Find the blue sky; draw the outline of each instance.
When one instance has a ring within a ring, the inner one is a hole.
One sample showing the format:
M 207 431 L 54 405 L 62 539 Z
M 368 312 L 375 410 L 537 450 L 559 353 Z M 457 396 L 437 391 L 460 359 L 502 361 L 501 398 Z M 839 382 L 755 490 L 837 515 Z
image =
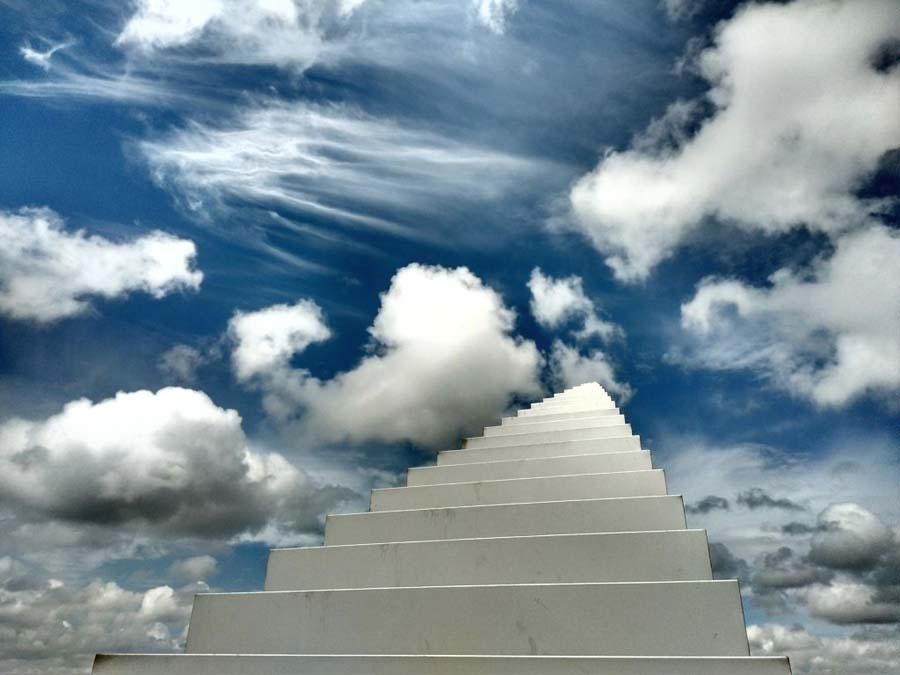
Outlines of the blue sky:
M 721 575 L 741 577 L 753 651 L 792 654 L 795 673 L 887 673 L 900 668 L 898 394 L 900 390 L 900 67 L 900 7 L 893 0 L 804 0 L 749 4 L 678 0 L 622 2 L 275 0 L 0 2 L 0 582 L 0 670 L 31 673 L 83 672 L 94 652 L 179 649 L 193 591 L 259 588 L 268 546 L 318 542 L 326 511 L 363 509 L 369 488 L 401 483 L 404 473 L 523 402 L 595 378 L 610 390 L 689 506 L 691 524 L 709 529 Z

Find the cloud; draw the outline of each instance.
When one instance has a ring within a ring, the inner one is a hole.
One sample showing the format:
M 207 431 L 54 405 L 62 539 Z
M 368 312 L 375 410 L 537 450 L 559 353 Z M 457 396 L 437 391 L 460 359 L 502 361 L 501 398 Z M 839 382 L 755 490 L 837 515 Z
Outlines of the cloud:
M 177 561 L 171 566 L 170 573 L 176 578 L 188 583 L 200 581 L 205 581 L 218 572 L 218 562 L 214 557 L 204 554 Z
M 73 45 L 73 42 L 68 41 L 63 43 L 52 44 L 43 52 L 37 50 L 26 44 L 20 47 L 19 51 L 24 60 L 46 71 L 51 70 L 51 60 L 54 54 Z
M 506 27 L 507 20 L 519 9 L 519 0 L 472 0 L 472 4 L 478 21 L 496 34 L 504 34 Z
M 293 0 L 267 0 L 263 2 L 248 0 L 197 0 L 187 3 L 170 0 L 137 0 L 135 13 L 128 19 L 115 41 L 116 46 L 136 50 L 145 55 L 158 51 L 192 47 L 198 48 L 207 56 L 226 63 L 263 64 L 270 63 L 281 66 L 308 67 L 325 51 L 326 35 L 365 0 L 313 0 L 300 3 Z
M 0 503 L 13 507 L 22 519 L 52 520 L 105 528 L 128 527 L 130 531 L 154 535 L 164 532 L 169 537 L 227 538 L 260 531 L 274 520 L 287 532 L 319 532 L 323 512 L 329 507 L 358 497 L 352 490 L 319 484 L 278 454 L 257 452 L 248 445 L 237 412 L 218 407 L 204 393 L 188 389 L 166 388 L 155 393 L 147 391 L 123 393 L 96 403 L 83 399 L 67 403 L 61 412 L 41 420 L 11 419 L 0 425 Z
M 658 127 L 680 128 L 684 141 L 664 142 L 650 150 L 641 138 L 632 149 L 606 152 L 596 169 L 579 180 L 571 190 L 570 201 L 577 225 L 594 244 L 620 281 L 642 280 L 708 219 L 753 231 L 779 233 L 803 226 L 834 234 L 867 222 L 877 205 L 857 196 L 857 189 L 874 173 L 883 154 L 900 144 L 900 69 L 876 69 L 872 58 L 884 44 L 900 39 L 900 6 L 892 0 L 797 0 L 786 4 L 749 3 L 731 19 L 718 25 L 713 45 L 701 53 L 694 67 L 711 87 L 699 106 L 676 102 Z M 705 120 L 696 119 L 705 107 L 713 111 Z M 669 3 L 675 9 L 688 5 Z
M 207 362 L 208 356 L 200 350 L 188 345 L 178 344 L 163 353 L 158 364 L 159 370 L 167 377 L 179 382 L 190 383 L 196 380 L 196 371 Z
M 900 315 L 896 309 L 900 304 L 900 234 L 878 225 L 838 238 L 833 255 L 816 260 L 811 269 L 800 272 L 781 268 L 770 277 L 768 287 L 754 287 L 735 280 L 709 278 L 700 283 L 695 296 L 681 307 L 681 324 L 693 341 L 686 354 L 674 357 L 689 365 L 717 370 L 750 369 L 759 373 L 779 387 L 824 406 L 842 406 L 867 393 L 895 391 L 900 387 Z
M 139 141 L 136 146 L 149 165 L 156 181 L 180 194 L 187 209 L 199 215 L 243 205 L 260 206 L 289 215 L 329 219 L 345 227 L 369 229 L 412 238 L 433 239 L 432 233 L 395 222 L 398 212 L 418 221 L 459 205 L 496 199 L 525 176 L 537 176 L 537 162 L 479 146 L 452 140 L 433 132 L 385 118 L 374 118 L 348 106 L 326 106 L 303 102 L 270 102 L 242 111 L 234 121 L 217 127 L 194 123 L 159 139 Z
M 818 564 L 835 569 L 869 569 L 888 551 L 895 545 L 895 535 L 876 515 L 853 502 L 833 504 L 819 514 L 818 527 L 811 544 L 810 558 Z
M 750 509 L 766 508 L 771 509 L 779 509 L 799 511 L 804 510 L 804 507 L 785 497 L 779 498 L 775 498 L 763 489 L 758 487 L 754 487 L 738 494 L 736 499 L 737 503 Z
M 89 297 L 120 298 L 134 292 L 145 292 L 158 299 L 177 291 L 198 289 L 203 278 L 202 273 L 193 269 L 196 248 L 193 242 L 157 231 L 126 242 L 116 242 L 80 231 L 66 232 L 61 218 L 50 209 L 23 209 L 16 212 L 0 211 L 0 313 L 12 318 L 46 323 L 83 313 L 90 309 Z
M 310 344 L 327 340 L 332 333 L 325 323 L 321 308 L 312 300 L 302 300 L 293 305 L 281 304 L 253 312 L 236 312 L 229 322 L 228 333 L 234 343 L 232 362 L 237 380 L 245 382 L 256 376 L 288 367 L 292 356 L 305 350 Z
M 599 382 L 610 395 L 617 398 L 620 405 L 626 403 L 634 393 L 631 386 L 618 380 L 613 366 L 604 352 L 595 350 L 585 354 L 557 339 L 553 344 L 549 360 L 550 373 L 556 387 L 566 388 L 588 382 Z
M 32 588 L 21 589 L 0 588 L 0 671 L 23 673 L 65 673 L 89 668 L 95 652 L 156 651 L 174 651 L 182 648 L 184 627 L 190 614 L 194 588 L 179 590 L 164 585 L 141 591 L 127 590 L 114 581 L 95 580 L 83 585 L 72 585 L 56 579 L 43 579 Z
M 533 343 L 512 335 L 516 314 L 504 305 L 501 297 L 467 269 L 411 264 L 397 271 L 381 300 L 381 306 L 369 331 L 372 339 L 371 354 L 364 357 L 355 368 L 322 381 L 305 370 L 289 368 L 287 358 L 303 349 L 305 338 L 290 344 L 274 358 L 257 359 L 255 353 L 235 361 L 236 368 L 246 361 L 257 365 L 245 371 L 264 392 L 266 409 L 281 419 L 297 419 L 299 433 L 310 440 L 328 443 L 396 442 L 406 441 L 433 448 L 454 443 L 463 433 L 471 433 L 503 411 L 515 395 L 534 396 L 540 392 L 538 381 L 541 358 Z M 246 314 L 245 319 L 252 324 L 257 314 Z M 316 326 L 317 335 L 323 334 L 324 326 Z
M 830 571 L 821 569 L 796 555 L 790 547 L 782 546 L 776 550 L 765 554 L 755 561 L 753 567 L 752 585 L 755 593 L 763 593 L 775 589 L 799 588 L 818 583 L 828 583 L 834 575 Z
M 788 626 L 776 623 L 748 626 L 748 635 L 752 654 L 761 656 L 790 654 L 792 671 L 800 675 L 881 675 L 898 671 L 900 667 L 900 642 L 895 631 L 862 631 L 849 636 L 836 636 L 817 637 L 801 626 Z
M 717 509 L 726 510 L 730 509 L 730 503 L 728 499 L 714 495 L 709 495 L 694 504 L 688 504 L 684 507 L 687 513 L 696 513 L 703 514 Z
M 575 319 L 583 319 L 583 328 L 574 334 L 580 339 L 587 339 L 595 335 L 605 340 L 623 336 L 623 329 L 616 324 L 599 319 L 594 302 L 584 294 L 582 277 L 572 276 L 561 278 L 554 278 L 543 274 L 539 267 L 534 267 L 527 285 L 531 293 L 530 307 L 532 314 L 542 327 L 553 329 Z

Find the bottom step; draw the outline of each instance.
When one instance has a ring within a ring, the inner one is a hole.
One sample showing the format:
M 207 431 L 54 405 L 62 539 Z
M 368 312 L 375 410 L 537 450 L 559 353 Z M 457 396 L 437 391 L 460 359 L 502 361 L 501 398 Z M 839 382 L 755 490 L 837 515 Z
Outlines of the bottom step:
M 338 656 L 292 655 L 97 655 L 92 672 L 96 675 L 397 675 L 790 675 L 791 671 L 786 657 L 599 657 L 489 656 Z

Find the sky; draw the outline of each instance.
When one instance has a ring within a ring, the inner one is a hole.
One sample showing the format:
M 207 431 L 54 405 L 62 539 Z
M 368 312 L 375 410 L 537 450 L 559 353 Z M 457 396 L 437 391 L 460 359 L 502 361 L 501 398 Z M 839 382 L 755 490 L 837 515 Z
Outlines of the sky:
M 687 505 L 689 526 L 708 529 L 716 576 L 740 579 L 752 653 L 790 655 L 795 673 L 856 675 L 900 672 L 900 55 L 900 4 L 893 0 L 792 0 L 780 2 L 557 0 L 130 0 L 0 0 L 0 673 L 85 673 L 97 651 L 174 651 L 182 647 L 194 591 L 260 589 L 269 546 L 318 544 L 327 512 L 365 510 L 369 489 L 403 484 L 405 472 L 526 403 L 580 382 L 597 380 L 610 392 Z

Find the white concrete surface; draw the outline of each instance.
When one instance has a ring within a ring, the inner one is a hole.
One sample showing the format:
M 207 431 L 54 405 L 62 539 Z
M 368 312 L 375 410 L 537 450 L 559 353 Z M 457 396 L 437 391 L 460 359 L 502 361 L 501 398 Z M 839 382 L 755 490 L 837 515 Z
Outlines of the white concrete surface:
M 631 452 L 588 454 L 532 459 L 522 459 L 464 464 L 420 467 L 411 468 L 408 472 L 407 485 L 412 486 L 445 483 L 521 478 L 544 476 L 643 470 L 653 468 L 650 453 L 646 451 L 629 451 Z
M 665 477 L 663 470 L 651 470 L 611 473 L 585 474 L 443 484 L 410 487 L 390 488 L 371 490 L 371 511 L 435 508 L 441 507 L 601 498 L 666 495 Z
M 549 583 L 698 580 L 711 580 L 707 538 L 704 530 L 676 530 L 672 531 L 533 536 L 278 549 L 270 551 L 264 590 L 269 591 L 389 587 Z
M 613 408 L 604 410 L 595 410 L 584 412 L 550 414 L 544 415 L 539 418 L 532 418 L 516 416 L 501 418 L 501 425 L 507 425 L 530 424 L 549 421 L 581 418 L 586 419 L 594 419 L 608 416 L 621 414 L 618 408 Z
M 187 653 L 259 653 L 388 654 L 697 655 L 748 656 L 748 644 L 736 581 L 688 581 L 678 582 L 475 586 L 210 594 L 196 595 L 186 646 Z
M 783 657 L 669 657 L 487 656 L 267 655 L 101 655 L 95 660 L 93 672 L 98 675 L 791 675 L 787 659 Z
M 633 435 L 615 438 L 543 443 L 525 443 L 518 445 L 479 449 L 447 450 L 439 452 L 436 459 L 438 465 L 535 458 L 543 458 L 576 454 L 589 454 L 609 452 L 637 451 L 641 449 L 639 436 Z
M 587 440 L 629 436 L 633 434 L 629 424 L 617 424 L 615 425 L 592 428 L 584 428 L 561 431 L 531 432 L 523 432 L 500 436 L 485 437 L 481 436 L 466 438 L 463 442 L 463 449 L 476 449 L 490 447 L 500 447 L 525 443 L 562 442 L 578 440 Z
M 484 427 L 483 436 L 488 437 L 513 434 L 531 433 L 549 431 L 564 431 L 576 429 L 586 429 L 607 427 L 625 424 L 625 418 L 621 414 L 568 420 L 543 421 L 516 425 L 500 425 Z
M 660 497 L 579 500 L 516 504 L 329 515 L 326 520 L 325 545 L 377 543 L 405 541 L 602 532 L 640 531 L 684 529 L 686 525 L 682 496 L 668 495 Z

